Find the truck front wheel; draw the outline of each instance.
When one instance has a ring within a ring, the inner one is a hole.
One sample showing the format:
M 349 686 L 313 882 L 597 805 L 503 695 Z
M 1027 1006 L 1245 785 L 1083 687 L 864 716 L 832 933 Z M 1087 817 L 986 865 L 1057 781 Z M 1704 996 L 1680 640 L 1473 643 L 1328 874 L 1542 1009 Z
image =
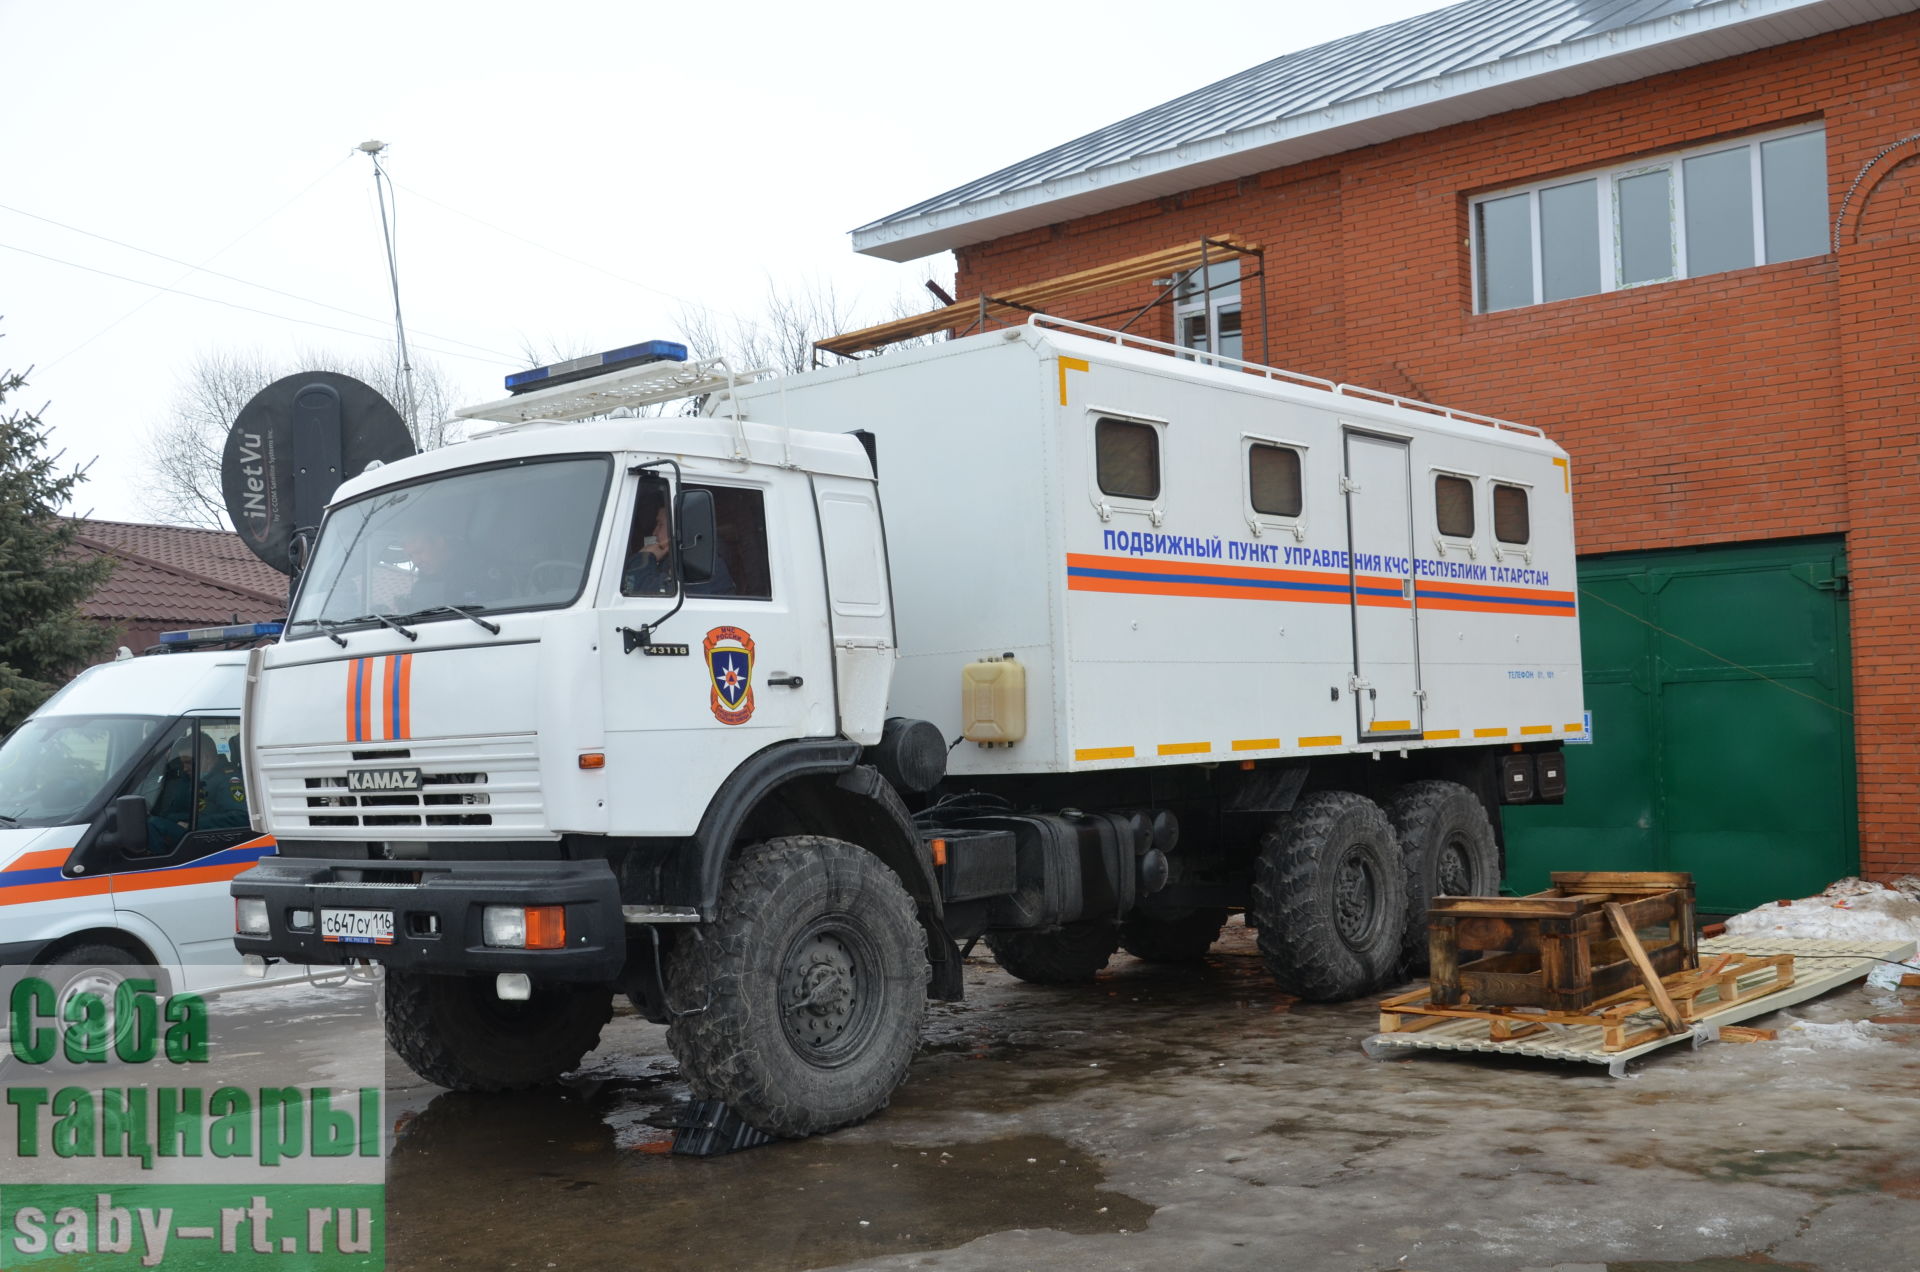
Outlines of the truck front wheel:
M 696 1097 L 719 1099 L 755 1128 L 796 1138 L 855 1123 L 884 1108 L 907 1071 L 920 1039 L 928 976 L 926 941 L 911 898 L 890 867 L 854 844 L 823 837 L 785 837 L 746 847 L 729 871 L 714 922 L 678 940 L 668 957 L 669 1043 Z
M 385 982 L 385 1027 L 388 1043 L 418 1076 L 436 1084 L 460 1091 L 502 1091 L 545 1084 L 572 1070 L 598 1044 L 600 1032 L 611 1016 L 611 991 L 608 987 L 536 982 L 531 999 L 505 1002 L 497 997 L 494 977 L 433 974 L 388 970 Z
M 1270 972 L 1283 991 L 1313 1001 L 1343 1001 L 1377 989 L 1395 974 L 1400 956 L 1407 906 L 1405 871 L 1393 828 L 1385 813 L 1369 799 L 1351 792 L 1321 791 L 1303 796 L 1289 812 L 1279 815 L 1262 838 L 1255 873 L 1252 910 L 1258 921 L 1259 947 Z

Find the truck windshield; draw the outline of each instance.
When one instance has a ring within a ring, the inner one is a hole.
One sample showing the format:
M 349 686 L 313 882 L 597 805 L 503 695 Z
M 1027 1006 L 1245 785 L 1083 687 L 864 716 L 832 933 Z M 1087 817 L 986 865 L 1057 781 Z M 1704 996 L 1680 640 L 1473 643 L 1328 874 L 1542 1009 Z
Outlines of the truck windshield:
M 289 636 L 298 638 L 347 625 L 399 618 L 410 621 L 459 620 L 462 614 L 560 607 L 573 603 L 583 589 L 612 467 L 611 456 L 566 457 L 465 470 L 368 495 L 330 510 L 292 613 Z
M 29 719 L 0 744 L 0 827 L 73 825 L 88 819 L 90 810 L 167 721 L 156 717 L 116 716 L 52 716 Z

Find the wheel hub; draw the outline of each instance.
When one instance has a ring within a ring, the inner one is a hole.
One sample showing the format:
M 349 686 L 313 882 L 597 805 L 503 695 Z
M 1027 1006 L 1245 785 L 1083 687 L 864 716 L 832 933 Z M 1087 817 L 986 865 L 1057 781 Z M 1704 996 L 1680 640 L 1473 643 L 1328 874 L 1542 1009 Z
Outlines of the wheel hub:
M 802 1055 L 816 1063 L 831 1063 L 858 1043 L 859 1026 L 870 1013 L 862 989 L 863 962 L 858 942 L 832 924 L 817 923 L 788 949 L 780 979 L 780 1012 L 785 1033 Z
M 1469 895 L 1473 886 L 1466 850 L 1457 838 L 1451 838 L 1441 847 L 1436 877 L 1436 892 L 1440 895 Z
M 1335 899 L 1334 926 L 1341 939 L 1356 950 L 1364 947 L 1376 923 L 1378 907 L 1378 889 L 1372 868 L 1364 853 L 1350 848 L 1341 862 L 1335 878 Z

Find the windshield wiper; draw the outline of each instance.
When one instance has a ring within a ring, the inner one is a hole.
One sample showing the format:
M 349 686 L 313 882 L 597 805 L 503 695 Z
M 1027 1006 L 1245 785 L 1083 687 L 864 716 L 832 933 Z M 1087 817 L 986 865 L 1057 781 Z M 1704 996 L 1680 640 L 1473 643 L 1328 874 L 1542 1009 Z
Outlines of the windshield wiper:
M 432 615 L 443 613 L 452 613 L 468 619 L 482 627 L 492 634 L 498 635 L 501 629 L 499 625 L 481 617 L 476 610 L 450 604 L 443 604 L 397 616 L 403 620 L 423 618 Z
M 339 635 L 336 627 L 324 620 L 318 618 L 297 620 L 289 624 L 290 627 L 313 625 L 321 629 L 333 642 L 342 647 L 346 647 L 347 641 Z
M 403 625 L 393 617 L 378 613 L 372 613 L 361 617 L 364 619 L 370 618 L 398 632 L 410 641 L 417 641 L 418 633 Z
M 0 828 L 17 828 L 20 824 L 16 818 L 4 815 L 0 815 Z

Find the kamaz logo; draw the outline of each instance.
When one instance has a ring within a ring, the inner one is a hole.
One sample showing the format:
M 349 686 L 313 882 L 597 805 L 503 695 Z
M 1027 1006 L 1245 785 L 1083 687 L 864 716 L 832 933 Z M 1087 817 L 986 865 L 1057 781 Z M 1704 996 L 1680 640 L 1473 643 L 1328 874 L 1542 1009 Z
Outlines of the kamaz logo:
M 347 788 L 355 793 L 414 792 L 421 790 L 423 784 L 422 770 L 418 768 L 394 768 L 396 769 L 347 770 Z

